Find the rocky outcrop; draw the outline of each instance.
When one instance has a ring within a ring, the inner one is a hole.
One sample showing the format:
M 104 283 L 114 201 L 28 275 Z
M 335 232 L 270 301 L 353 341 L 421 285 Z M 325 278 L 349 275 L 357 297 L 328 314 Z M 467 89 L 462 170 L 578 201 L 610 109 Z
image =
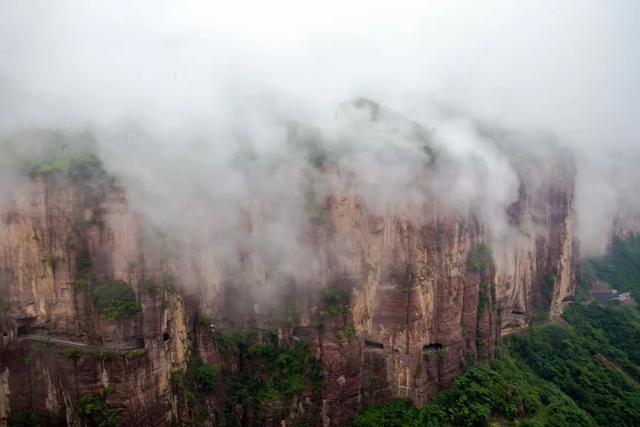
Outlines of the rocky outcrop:
M 303 419 L 314 425 L 345 425 L 360 407 L 394 397 L 408 397 L 420 405 L 449 384 L 467 366 L 493 357 L 502 336 L 527 325 L 537 317 L 558 316 L 573 292 L 573 172 L 561 157 L 546 180 L 534 182 L 522 173 L 518 200 L 507 211 L 515 233 L 497 239 L 477 217 L 442 207 L 389 205 L 384 212 L 370 210 L 345 173 L 326 165 L 323 171 L 328 190 L 320 210 L 323 221 L 309 221 L 304 238 L 315 257 L 300 269 L 308 269 L 308 281 L 283 283 L 256 251 L 240 254 L 238 270 L 247 275 L 232 274 L 216 259 L 215 238 L 203 227 L 190 243 L 173 242 L 147 225 L 128 203 L 126 190 L 101 174 L 76 177 L 59 174 L 33 177 L 1 213 L 0 230 L 1 349 L 0 356 L 0 419 L 23 413 L 39 413 L 52 425 L 90 425 L 93 419 L 77 405 L 80 399 L 108 388 L 107 406 L 117 409 L 125 425 L 170 425 L 197 416 L 214 424 L 233 417 L 241 425 L 290 423 Z M 284 349 L 302 341 L 322 370 L 322 380 L 306 380 L 296 394 L 276 403 L 231 396 L 234 385 L 226 380 L 245 371 L 262 375 L 250 357 L 270 357 L 250 345 L 271 342 Z M 92 291 L 101 281 L 124 281 L 131 289 L 139 309 L 111 318 L 99 312 Z M 195 357 L 219 369 L 215 388 L 193 394 L 178 380 Z M 238 329 L 258 331 L 252 342 L 225 344 L 225 333 Z M 254 233 L 261 233 L 259 209 L 247 213 L 247 227 Z M 238 345 L 235 351 L 222 350 L 223 345 Z

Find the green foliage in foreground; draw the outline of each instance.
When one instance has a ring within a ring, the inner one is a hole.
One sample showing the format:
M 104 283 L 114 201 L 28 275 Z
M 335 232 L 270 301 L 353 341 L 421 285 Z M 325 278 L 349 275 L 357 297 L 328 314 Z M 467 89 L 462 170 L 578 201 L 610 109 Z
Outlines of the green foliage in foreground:
M 566 308 L 564 317 L 568 324 L 550 324 L 531 328 L 521 335 L 507 339 L 501 355 L 496 361 L 469 370 L 456 379 L 452 388 L 438 395 L 420 410 L 405 401 L 387 402 L 364 410 L 355 419 L 353 425 L 358 427 L 379 426 L 474 426 L 497 425 L 532 426 L 640 426 L 640 313 L 636 306 L 613 305 L 605 307 L 575 303 Z M 607 281 L 618 290 L 633 290 L 637 299 L 640 292 L 640 236 L 624 240 L 614 237 L 610 253 L 602 257 L 592 258 L 583 263 L 580 301 L 588 300 L 587 290 L 596 279 Z M 488 260 L 486 250 L 469 254 L 468 270 L 480 271 Z M 555 278 L 550 274 L 543 284 L 552 290 Z
M 591 415 L 601 425 L 631 426 L 640 425 L 640 386 L 637 381 L 640 372 L 637 362 L 637 341 L 640 334 L 640 316 L 634 307 L 610 307 L 584 306 L 574 305 L 567 310 L 566 317 L 572 326 L 555 324 L 533 330 L 522 336 L 514 337 L 511 344 L 513 353 L 530 366 L 535 373 L 542 378 L 555 384 Z
M 133 291 L 126 282 L 119 280 L 112 281 L 110 280 L 104 280 L 93 287 L 89 291 L 92 302 L 102 317 L 106 319 L 111 320 L 121 317 L 134 314 L 142 310 L 135 298 Z
M 364 427 L 383 426 L 394 427 L 398 426 L 407 427 L 420 426 L 419 419 L 419 412 L 409 400 L 397 399 L 374 406 L 367 409 L 361 413 L 356 417 L 351 425 L 353 427 Z
M 640 424 L 640 314 L 635 307 L 625 306 L 605 307 L 575 304 L 567 308 L 565 316 L 570 325 L 554 324 L 533 328 L 526 333 L 509 339 L 501 356 L 491 363 L 478 365 L 456 379 L 452 388 L 439 394 L 420 410 L 405 401 L 388 402 L 366 409 L 355 418 L 353 426 L 361 427 L 378 426 L 482 426 L 491 425 L 544 426 L 589 426 L 598 425 L 635 426 Z
M 508 356 L 504 356 L 491 364 L 485 364 L 469 371 L 456 380 L 452 389 L 440 394 L 421 410 L 422 419 L 436 425 L 452 425 L 471 426 L 486 425 L 492 418 L 505 419 L 511 421 L 519 420 L 521 422 L 545 418 L 545 425 L 554 426 L 565 426 L 578 425 L 585 426 L 594 425 L 592 419 L 556 387 L 541 380 Z
M 357 416 L 352 425 L 353 427 L 394 426 L 486 426 L 496 419 L 516 425 L 579 426 L 595 426 L 594 420 L 556 387 L 538 378 L 513 358 L 505 355 L 490 364 L 482 364 L 457 378 L 452 388 L 438 395 L 419 411 L 411 403 L 404 401 L 394 401 L 385 403 L 366 410 Z

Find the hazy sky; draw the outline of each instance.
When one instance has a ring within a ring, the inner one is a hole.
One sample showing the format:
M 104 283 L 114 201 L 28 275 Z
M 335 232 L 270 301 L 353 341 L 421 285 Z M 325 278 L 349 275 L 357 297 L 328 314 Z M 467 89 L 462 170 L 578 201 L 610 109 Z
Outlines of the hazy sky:
M 61 119 L 88 120 L 115 119 L 135 115 L 153 118 L 176 115 L 175 121 L 189 121 L 188 113 L 206 117 L 214 111 L 224 115 L 230 107 L 222 105 L 254 96 L 278 96 L 285 102 L 303 101 L 304 108 L 332 106 L 354 95 L 365 95 L 401 108 L 429 97 L 510 123 L 549 127 L 577 138 L 637 141 L 640 85 L 640 3 L 633 1 L 390 1 L 255 2 L 189 1 L 30 1 L 0 0 L 0 89 L 3 124 Z
M 602 221 L 613 214 L 622 188 L 631 189 L 639 174 L 635 172 L 640 134 L 640 3 L 634 0 L 496 1 L 182 1 L 0 0 L 0 127 L 31 126 L 65 127 L 90 125 L 101 128 L 132 121 L 156 132 L 213 131 L 250 120 L 256 111 L 289 118 L 313 117 L 315 121 L 332 120 L 339 102 L 358 96 L 370 97 L 416 120 L 425 119 L 432 103 L 512 128 L 551 130 L 575 150 L 585 166 L 580 171 L 579 206 L 598 213 L 580 221 L 599 233 L 584 240 L 602 238 Z M 637 206 L 639 196 L 623 194 Z M 629 153 L 612 159 L 610 151 Z

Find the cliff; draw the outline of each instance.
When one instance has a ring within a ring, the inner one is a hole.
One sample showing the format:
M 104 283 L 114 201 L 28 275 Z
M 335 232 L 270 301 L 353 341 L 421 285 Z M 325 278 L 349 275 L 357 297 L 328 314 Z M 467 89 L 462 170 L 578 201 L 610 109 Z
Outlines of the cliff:
M 102 172 L 35 174 L 0 213 L 0 335 L 0 421 L 21 414 L 39 414 L 51 425 L 91 425 L 102 417 L 117 416 L 127 425 L 216 424 L 243 425 L 345 425 L 360 407 L 394 397 L 409 397 L 420 405 L 451 382 L 465 367 L 493 357 L 502 336 L 548 316 L 558 316 L 574 292 L 573 241 L 573 169 L 566 157 L 558 156 L 545 179 L 532 180 L 530 172 L 520 168 L 518 200 L 507 208 L 508 220 L 516 233 L 496 239 L 478 217 L 444 207 L 421 204 L 370 209 L 347 173 L 328 164 L 321 167 L 327 190 L 301 237 L 314 255 L 307 265 L 299 265 L 309 280 L 282 279 L 261 252 L 248 245 L 233 272 L 220 262 L 215 240 L 204 222 L 190 241 L 177 242 L 145 223 L 144 217 L 132 207 L 126 190 Z M 263 210 L 253 205 L 244 220 L 250 237 L 264 232 Z M 84 398 L 104 403 L 98 414 L 79 403 Z M 118 288 L 116 307 L 103 302 Z

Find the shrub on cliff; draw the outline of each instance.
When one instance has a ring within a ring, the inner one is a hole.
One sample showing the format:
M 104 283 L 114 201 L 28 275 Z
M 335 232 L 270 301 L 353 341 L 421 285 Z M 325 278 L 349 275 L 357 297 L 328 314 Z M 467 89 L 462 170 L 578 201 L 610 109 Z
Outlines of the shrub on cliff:
M 105 175 L 106 173 L 99 158 L 95 155 L 90 153 L 84 153 L 71 157 L 59 156 L 41 160 L 32 164 L 29 168 L 29 175 L 33 177 L 38 176 L 47 176 L 60 173 L 67 173 L 70 177 L 79 178 L 101 177 Z
M 218 374 L 218 370 L 214 367 L 208 364 L 203 362 L 197 367 L 196 372 L 196 380 L 200 390 L 205 393 L 213 391 L 215 385 L 217 380 Z
M 107 403 L 108 395 L 112 393 L 112 388 L 110 387 L 100 389 L 96 394 L 83 395 L 79 401 L 80 413 L 89 421 L 94 425 L 101 427 L 117 427 L 122 424 L 122 420 L 119 414 L 124 410 L 120 408 L 111 408 Z
M 469 251 L 467 259 L 467 270 L 471 272 L 481 272 L 487 269 L 492 267 L 494 265 L 491 247 L 484 243 L 480 243 L 474 248 Z
M 104 280 L 90 289 L 90 296 L 94 305 L 101 316 L 106 319 L 111 320 L 139 312 L 141 308 L 137 302 L 132 289 L 122 280 Z
M 330 286 L 322 290 L 321 296 L 324 308 L 323 313 L 326 316 L 335 316 L 339 314 L 346 314 L 349 310 L 349 294 L 336 286 Z

